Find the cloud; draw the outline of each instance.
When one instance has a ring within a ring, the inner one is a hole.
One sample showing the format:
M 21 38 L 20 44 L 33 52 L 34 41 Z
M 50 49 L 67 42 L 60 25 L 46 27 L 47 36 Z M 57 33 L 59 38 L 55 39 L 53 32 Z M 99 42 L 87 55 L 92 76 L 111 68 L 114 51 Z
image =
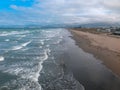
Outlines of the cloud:
M 21 6 L 13 5 L 15 4 L 10 5 L 10 8 L 13 9 L 13 16 L 12 14 L 9 20 L 18 21 L 16 22 L 20 23 L 24 22 L 24 24 L 35 23 L 40 23 L 38 24 L 47 23 L 69 23 L 77 23 L 81 24 L 90 23 L 104 22 L 109 23 L 120 23 L 120 10 L 119 12 L 120 4 L 120 0 L 108 0 L 110 1 L 104 0 L 36 0 L 32 3 L 34 4 L 30 7 Z M 22 1 L 26 1 L 28 0 L 24 0 Z M 2 19 L 1 23 L 3 21 Z M 14 11 L 15 9 L 15 13 Z M 7 15 L 7 12 L 6 13 Z
M 112 0 L 106 1 L 104 0 L 103 2 L 104 6 L 109 8 L 110 9 L 120 9 L 120 0 Z
M 17 6 L 15 5 L 10 5 L 10 8 L 15 9 L 17 9 Z
M 54 15 L 56 15 L 60 18 L 62 17 L 65 21 L 67 18 L 68 22 L 71 21 L 74 23 L 75 22 L 84 23 L 101 22 L 110 22 L 108 23 L 113 22 L 113 23 L 116 22 L 120 22 L 118 18 L 120 13 L 114 11 L 116 11 L 120 7 L 119 3 L 120 1 L 118 0 L 108 0 L 110 1 L 103 0 L 94 0 L 88 1 L 90 0 L 74 0 L 76 1 L 71 0 L 67 1 L 69 0 L 65 0 L 57 1 L 59 0 L 54 0 L 48 1 L 50 0 L 45 0 L 42 5 L 42 6 L 40 5 L 41 3 L 36 4 L 37 7 L 41 7 L 43 8 Z

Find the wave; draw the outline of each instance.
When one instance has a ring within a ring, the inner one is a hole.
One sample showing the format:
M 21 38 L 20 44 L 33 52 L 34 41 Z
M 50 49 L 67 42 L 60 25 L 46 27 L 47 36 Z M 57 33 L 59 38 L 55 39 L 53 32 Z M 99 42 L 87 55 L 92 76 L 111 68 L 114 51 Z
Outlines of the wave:
M 44 40 L 48 41 L 51 40 L 47 38 Z
M 36 72 L 37 73 L 29 77 L 31 78 L 35 81 L 38 82 L 39 76 L 40 78 L 40 73 L 43 67 L 43 65 L 42 65 L 44 61 L 48 59 L 49 56 L 48 56 L 50 52 L 50 49 L 46 49 L 45 48 L 43 57 L 38 58 L 40 59 L 40 61 L 38 67 L 38 71 Z
M 0 87 L 0 90 L 39 90 L 43 90 L 40 84 L 37 82 L 32 81 L 28 79 L 17 78 L 16 80 L 12 80 L 8 83 L 5 83 L 5 85 Z M 11 88 L 11 86 L 12 86 L 12 87 Z M 4 89 L 4 88 L 5 88 L 6 89 Z
M 32 82 L 37 84 L 37 82 L 39 86 L 39 84 L 38 79 L 40 75 L 40 73 L 43 67 L 43 65 L 42 65 L 44 61 L 48 59 L 49 57 L 50 51 L 51 53 L 50 49 L 44 49 L 42 53 L 40 54 L 43 56 L 33 57 L 32 56 L 32 61 L 24 61 L 24 63 L 22 62 L 16 63 L 12 65 L 9 66 L 9 68 L 5 67 L 3 68 L 7 68 L 3 71 L 6 73 L 6 72 L 12 74 L 12 75 L 16 75 L 20 77 L 22 79 L 26 80 L 30 80 Z M 27 68 L 29 67 L 34 67 L 32 68 Z M 41 87 L 40 85 L 39 87 Z
M 13 43 L 11 43 L 12 47 L 10 46 L 9 50 L 20 50 L 20 52 L 14 52 L 9 55 L 9 53 L 7 53 L 6 62 L 8 58 L 10 61 L 11 59 L 10 63 L 7 63 L 8 66 L 6 67 L 5 65 L 1 66 L 0 67 L 4 69 L 1 71 L 8 73 L 8 74 L 18 76 L 18 79 L 16 81 L 12 80 L 11 79 L 11 83 L 9 82 L 8 82 L 10 85 L 11 86 L 19 85 L 20 87 L 20 89 L 17 88 L 16 90 L 27 90 L 25 89 L 32 90 L 40 90 L 41 86 L 38 81 L 40 76 L 42 75 L 43 63 L 50 58 L 48 57 L 51 56 L 54 58 L 56 58 L 51 54 L 51 50 L 50 49 L 53 43 L 56 42 L 56 44 L 58 44 L 62 41 L 60 39 L 64 38 L 63 37 L 58 35 L 59 33 L 51 31 L 48 31 L 48 32 L 41 35 L 41 34 L 37 36 L 37 34 L 34 34 L 32 33 L 28 35 L 24 34 L 20 34 L 24 32 L 18 31 L 19 32 L 6 33 L 6 35 L 14 34 L 16 35 L 15 41 L 16 39 L 21 42 L 23 41 L 25 36 L 26 37 L 28 41 L 27 42 L 19 43 L 21 44 L 16 44 L 17 42 Z M 12 38 L 14 39 L 14 37 L 11 37 L 12 35 L 10 37 L 10 41 L 12 41 Z M 27 47 L 28 43 L 29 44 L 31 43 L 30 47 Z M 27 50 L 25 49 L 29 50 L 24 52 L 21 50 Z M 16 82 L 15 83 L 11 84 L 12 82 Z M 37 85 L 39 89 L 35 89 L 37 88 Z M 7 39 L 6 37 L 6 41 L 8 41 Z M 35 45 L 36 47 L 33 46 Z M 2 61 L 1 57 L 0 58 Z M 4 34 L 5 36 L 5 33 Z M 37 38 L 34 38 L 35 37 Z
M 50 49 L 46 49 L 44 52 L 44 56 L 42 60 L 44 61 L 44 60 L 48 59 L 48 55 L 49 51 L 48 50 Z
M 44 40 L 40 40 L 41 44 L 44 45 Z
M 42 46 L 39 46 L 39 48 L 42 48 Z
M 57 41 L 52 44 L 56 44 L 54 45 L 59 44 L 62 42 L 62 39 L 61 39 L 57 40 Z
M 0 61 L 4 61 L 4 57 L 2 56 L 0 56 Z
M 21 46 L 15 46 L 11 49 L 14 50 L 18 50 L 24 48 Z
M 31 43 L 31 41 L 24 43 L 20 46 L 24 47 Z
M 24 34 L 29 33 L 29 31 L 13 31 L 11 32 L 2 32 L 0 35 L 1 36 L 15 35 Z
M 4 33 L 0 34 L 0 36 L 7 36 L 11 34 L 8 33 Z
M 11 40 L 9 39 L 4 40 L 7 42 Z
M 50 45 L 46 45 L 47 48 L 51 46 Z
M 31 43 L 31 41 L 24 43 L 20 45 L 16 46 L 13 47 L 12 50 L 17 50 L 22 49 L 22 48 L 27 46 L 27 45 Z
M 40 58 L 43 62 L 44 61 L 48 59 L 48 55 L 50 55 L 51 50 L 48 48 L 44 50 L 44 56 Z
M 42 57 L 40 57 L 41 62 L 40 60 L 39 65 L 39 69 L 37 73 L 36 74 L 33 79 L 36 81 L 38 81 L 39 75 L 40 77 L 40 73 L 41 71 L 43 66 L 42 65 L 44 61 L 48 59 L 49 56 L 47 55 L 50 53 L 50 49 L 45 49 L 44 52 L 44 56 Z
M 20 35 L 18 39 L 16 40 L 21 40 L 23 38 L 27 36 L 25 35 Z

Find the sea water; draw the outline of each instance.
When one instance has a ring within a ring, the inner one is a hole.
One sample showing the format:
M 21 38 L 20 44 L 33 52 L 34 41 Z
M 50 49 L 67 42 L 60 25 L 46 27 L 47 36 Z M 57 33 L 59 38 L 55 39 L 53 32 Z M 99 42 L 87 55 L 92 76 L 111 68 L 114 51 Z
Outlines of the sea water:
M 64 38 L 68 37 L 68 31 L 67 31 L 64 29 L 58 28 L 60 29 L 33 29 L 35 30 L 30 29 L 26 30 L 22 29 L 4 29 L 0 30 L 0 90 L 44 90 L 54 90 L 56 87 L 57 89 L 56 90 L 64 90 L 68 89 L 77 90 L 77 87 L 81 88 L 81 90 L 83 90 L 83 89 L 82 85 L 77 82 L 76 81 L 72 76 L 72 74 L 66 75 L 66 77 L 65 77 L 63 68 L 61 64 L 62 61 L 64 64 L 64 61 L 60 59 L 61 55 L 65 52 L 62 52 L 66 49 L 63 46 Z M 42 64 L 46 62 L 49 62 L 49 64 L 44 66 L 44 64 Z M 58 82 L 56 86 L 54 87 L 53 88 L 55 82 Z M 68 81 L 67 80 L 70 79 L 69 83 L 65 83 Z M 46 67 L 47 65 L 47 69 Z
M 71 35 L 69 31 L 65 29 L 61 28 L 55 28 L 51 29 L 0 29 L 0 90 L 120 90 L 120 79 L 107 68 L 103 65 L 101 61 L 97 59 L 91 54 L 85 52 L 77 46 L 75 45 L 75 41 L 70 37 Z

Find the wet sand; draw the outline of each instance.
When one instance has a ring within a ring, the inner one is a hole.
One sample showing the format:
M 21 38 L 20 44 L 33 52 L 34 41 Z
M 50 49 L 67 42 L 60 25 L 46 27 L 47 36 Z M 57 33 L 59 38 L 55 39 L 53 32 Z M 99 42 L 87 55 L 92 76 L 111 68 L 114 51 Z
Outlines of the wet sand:
M 93 32 L 91 31 L 87 31 L 86 33 L 86 31 L 82 29 L 83 30 L 78 29 L 80 30 L 72 30 L 74 29 L 70 30 L 73 35 L 73 39 L 77 42 L 75 43 L 86 52 L 91 53 L 97 58 L 101 60 L 104 65 L 110 69 L 113 73 L 119 77 L 120 77 L 120 38 L 115 38 L 117 37 L 110 36 L 106 34 L 100 33 L 98 33 L 93 30 Z
M 75 44 L 75 40 L 74 40 L 70 37 L 72 36 L 70 32 L 67 30 L 66 29 L 63 37 L 64 37 L 61 43 L 51 49 L 51 53 L 48 59 L 43 64 L 43 68 L 40 74 L 39 81 L 40 84 L 44 90 L 120 90 L 120 79 L 116 77 L 113 73 L 109 71 L 109 69 L 104 66 L 99 59 L 96 59 L 92 54 L 85 52 Z M 54 58 L 50 57 L 53 56 L 54 56 Z
M 78 82 L 79 80 L 79 82 L 85 89 L 86 90 L 120 90 L 120 79 L 115 75 L 104 65 L 103 65 L 101 60 L 94 57 L 93 54 L 85 52 L 84 50 L 79 47 L 77 47 L 79 46 L 74 44 L 76 44 L 75 40 L 74 40 L 70 38 L 69 38 L 64 41 L 64 48 L 66 48 L 66 50 L 64 52 L 64 57 L 63 61 L 65 61 L 65 63 L 68 68 L 73 74 L 73 75 Z

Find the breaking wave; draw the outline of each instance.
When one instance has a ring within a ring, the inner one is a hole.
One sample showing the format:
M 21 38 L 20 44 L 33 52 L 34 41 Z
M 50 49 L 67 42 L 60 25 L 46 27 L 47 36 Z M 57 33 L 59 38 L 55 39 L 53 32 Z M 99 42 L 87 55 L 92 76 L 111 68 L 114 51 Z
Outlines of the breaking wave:
M 2 32 L 1 32 L 0 36 L 3 36 L 14 35 L 26 34 L 30 32 L 28 31 L 13 31 L 9 32 L 6 31 Z
M 9 39 L 4 40 L 7 42 L 11 40 Z
M 0 61 L 4 61 L 4 57 L 2 56 L 0 56 Z
M 31 43 L 31 41 L 30 41 L 28 42 L 27 42 L 17 46 L 13 46 L 12 49 L 13 50 L 17 50 L 22 49 L 22 48 L 27 46 L 27 45 Z
M 47 79 L 49 81 L 53 81 L 54 77 L 58 79 L 55 74 L 59 75 L 61 77 L 60 75 L 62 75 L 61 72 L 58 71 L 61 70 L 61 66 L 59 66 L 59 60 L 57 60 L 62 53 L 61 47 L 60 45 L 63 39 L 62 33 L 62 29 L 59 29 L 55 31 L 49 29 L 49 30 L 25 31 L 2 31 L 4 32 L 0 33 L 0 36 L 6 36 L 1 38 L 2 43 L 1 44 L 0 50 L 0 55 L 4 55 L 2 56 L 0 56 L 0 61 L 4 61 L 5 58 L 5 60 L 6 61 L 1 64 L 0 65 L 0 71 L 9 75 L 12 76 L 16 77 L 15 79 L 11 79 L 5 83 L 2 84 L 4 88 L 4 86 L 9 89 L 12 90 L 43 90 L 42 84 L 40 81 L 40 76 L 43 80 L 45 85 L 47 85 L 49 82 L 44 81 Z M 57 82 L 58 86 L 57 85 L 55 86 L 59 88 L 60 83 L 61 84 L 65 87 L 64 83 L 64 79 L 60 79 L 59 77 L 60 81 L 59 79 L 60 82 Z M 44 65 L 45 65 L 46 61 L 48 65 L 48 69 L 47 71 Z M 45 76 L 43 77 L 41 76 L 45 73 Z M 7 45 L 7 43 L 9 40 L 9 45 Z M 5 52 L 1 52 L 5 50 L 7 51 Z M 68 84 L 70 84 L 66 82 L 66 86 Z M 46 73 L 44 72 L 46 71 Z M 73 87 L 72 85 L 71 87 Z M 1 90 L 1 86 L 0 88 Z M 51 90 L 53 90 L 52 88 Z M 24 43 L 21 43 L 22 42 Z M 54 64 L 56 65 L 53 65 Z M 55 72 L 52 72 L 53 71 Z M 5 78 L 6 80 L 6 77 Z M 71 81 L 70 82 L 71 84 Z M 54 87 L 54 84 L 53 85 Z

